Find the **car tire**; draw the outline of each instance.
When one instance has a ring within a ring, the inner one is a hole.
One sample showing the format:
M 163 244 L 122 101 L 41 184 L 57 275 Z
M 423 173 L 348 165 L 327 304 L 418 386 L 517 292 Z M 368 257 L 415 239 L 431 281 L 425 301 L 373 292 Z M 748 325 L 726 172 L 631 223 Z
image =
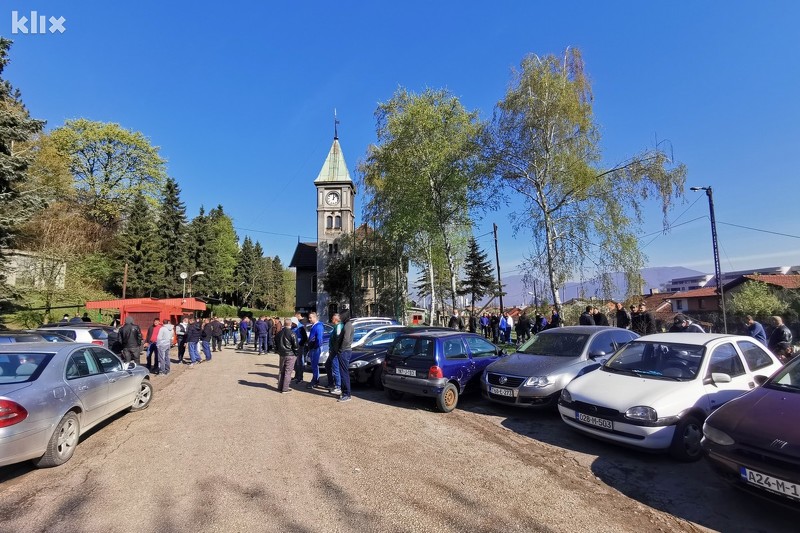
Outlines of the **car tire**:
M 436 399 L 436 404 L 438 409 L 443 412 L 448 413 L 455 409 L 458 402 L 459 395 L 458 388 L 452 383 L 447 383 L 442 392 Z
M 402 399 L 404 395 L 404 393 L 403 392 L 391 389 L 385 389 L 386 394 L 389 399 L 392 400 L 397 401 Z
M 36 467 L 42 468 L 58 466 L 67 462 L 73 455 L 78 444 L 80 436 L 80 422 L 78 416 L 74 411 L 67 412 L 57 425 L 48 443 L 45 454 L 40 459 L 33 461 Z
M 382 367 L 379 365 L 374 368 L 370 380 L 373 387 L 378 390 L 383 390 L 382 375 Z
M 673 458 L 685 462 L 692 462 L 697 461 L 701 458 L 703 453 L 700 443 L 702 436 L 702 424 L 697 417 L 691 415 L 685 417 L 678 422 L 669 451 Z
M 136 397 L 132 405 L 129 410 L 132 412 L 140 411 L 146 409 L 151 403 L 153 396 L 153 389 L 152 385 L 148 379 L 143 379 Z

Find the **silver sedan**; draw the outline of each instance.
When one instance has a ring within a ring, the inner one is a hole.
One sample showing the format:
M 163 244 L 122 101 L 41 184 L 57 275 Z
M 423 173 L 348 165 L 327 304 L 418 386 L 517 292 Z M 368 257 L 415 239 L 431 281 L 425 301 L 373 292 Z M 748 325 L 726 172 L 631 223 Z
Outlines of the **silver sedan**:
M 31 460 L 39 467 L 48 467 L 63 464 L 72 457 L 81 435 L 104 420 L 123 410 L 139 411 L 148 407 L 153 397 L 153 390 L 147 370 L 133 363 L 123 363 L 115 354 L 100 346 L 83 343 L 33 343 L 0 345 L 0 466 Z

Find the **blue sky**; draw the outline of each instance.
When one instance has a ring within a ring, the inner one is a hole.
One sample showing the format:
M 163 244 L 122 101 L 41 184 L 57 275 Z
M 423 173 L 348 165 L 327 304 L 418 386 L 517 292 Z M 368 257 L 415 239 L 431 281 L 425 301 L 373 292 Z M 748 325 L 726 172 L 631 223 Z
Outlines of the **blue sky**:
M 4 0 L 0 9 L 0 33 L 15 40 L 6 76 L 20 90 L 33 115 L 55 128 L 71 117 L 114 122 L 147 135 L 168 161 L 168 172 L 178 180 L 190 216 L 221 203 L 239 232 L 260 241 L 268 255 L 279 255 L 287 265 L 298 239 L 314 241 L 316 233 L 314 182 L 332 141 L 334 107 L 340 119 L 339 137 L 351 172 L 375 138 L 374 110 L 401 85 L 414 91 L 446 87 L 488 118 L 508 83 L 511 69 L 528 53 L 560 53 L 567 45 L 581 48 L 594 89 L 596 119 L 603 131 L 602 149 L 608 165 L 668 138 L 675 158 L 688 166 L 686 202 L 678 204 L 669 218 L 683 224 L 666 235 L 642 237 L 650 266 L 683 266 L 713 272 L 708 205 L 704 194 L 688 192 L 689 185 L 713 186 L 723 271 L 800 263 L 800 239 L 733 227 L 724 222 L 800 236 L 795 192 L 797 172 L 793 157 L 800 145 L 799 63 L 796 22 L 800 19 L 799 2 L 643 2 L 637 1 L 573 2 L 321 2 L 279 3 L 140 0 L 136 2 Z M 506 208 L 479 221 L 474 234 L 485 234 L 498 223 L 502 271 L 513 275 L 529 248 L 525 234 L 514 237 Z M 11 10 L 66 18 L 64 34 L 11 35 Z M 654 203 L 641 234 L 660 231 L 661 213 Z M 478 240 L 487 252 L 493 252 L 490 236 Z

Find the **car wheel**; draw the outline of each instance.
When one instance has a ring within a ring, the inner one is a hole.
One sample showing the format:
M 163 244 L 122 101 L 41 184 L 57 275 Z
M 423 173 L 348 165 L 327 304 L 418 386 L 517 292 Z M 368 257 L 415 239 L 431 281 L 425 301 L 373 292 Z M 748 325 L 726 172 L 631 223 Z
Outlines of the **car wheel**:
M 58 466 L 68 461 L 74 453 L 78 443 L 80 435 L 80 424 L 78 416 L 75 412 L 69 411 L 61 420 L 56 427 L 54 432 L 49 441 L 44 455 L 33 463 L 39 468 Z
M 136 397 L 130 409 L 131 412 L 140 411 L 146 409 L 151 402 L 153 395 L 153 387 L 149 380 L 143 379 Z
M 385 389 L 386 395 L 387 395 L 389 399 L 396 401 L 400 400 L 403 398 L 404 394 L 403 392 L 391 389 Z
M 452 383 L 448 383 L 440 395 L 436 399 L 437 408 L 441 411 L 447 413 L 452 411 L 457 405 L 459 394 L 457 387 Z
M 702 449 L 700 443 L 702 436 L 702 423 L 694 416 L 687 416 L 677 424 L 670 448 L 670 454 L 676 459 L 686 462 L 691 462 L 699 460 L 702 456 Z
M 372 386 L 378 390 L 383 390 L 382 375 L 382 368 L 380 365 L 375 367 L 371 375 L 371 380 Z

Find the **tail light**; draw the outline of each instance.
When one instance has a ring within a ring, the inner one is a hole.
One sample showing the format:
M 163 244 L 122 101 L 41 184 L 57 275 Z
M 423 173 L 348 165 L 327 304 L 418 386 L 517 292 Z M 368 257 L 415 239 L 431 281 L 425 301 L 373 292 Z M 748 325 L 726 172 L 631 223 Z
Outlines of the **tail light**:
M 443 378 L 443 373 L 441 368 L 437 366 L 432 366 L 429 370 L 429 375 L 428 377 L 432 379 L 435 378 L 435 379 L 439 379 Z
M 9 400 L 0 400 L 0 428 L 11 426 L 21 422 L 27 418 L 28 414 L 27 410 L 17 403 Z
M 96 345 L 103 346 L 104 346 L 104 344 L 102 340 L 92 340 L 91 343 Z

